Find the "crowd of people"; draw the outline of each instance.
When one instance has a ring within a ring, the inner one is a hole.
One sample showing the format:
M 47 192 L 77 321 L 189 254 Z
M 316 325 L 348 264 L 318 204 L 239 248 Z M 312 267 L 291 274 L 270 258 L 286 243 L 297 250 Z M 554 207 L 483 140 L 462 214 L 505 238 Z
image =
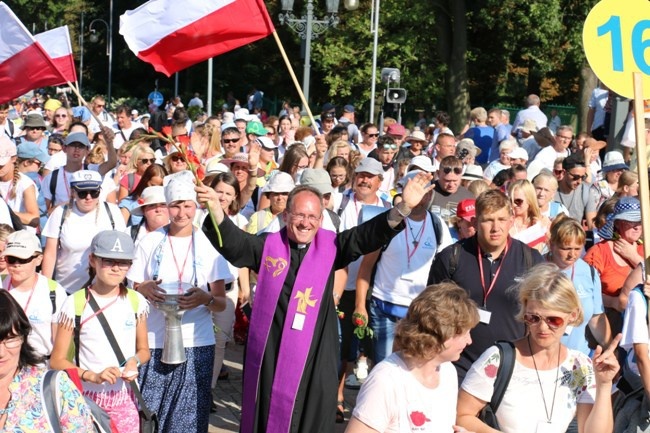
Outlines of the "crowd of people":
M 14 431 L 39 431 L 50 423 L 37 397 L 21 398 L 25 388 L 44 384 L 47 369 L 64 370 L 82 381 L 79 391 L 65 375 L 56 376 L 66 410 L 59 421 L 68 426 L 86 425 L 90 410 L 81 396 L 91 399 L 110 415 L 115 432 L 139 432 L 137 387 L 147 407 L 158 414 L 161 432 L 205 432 L 217 400 L 216 381 L 229 376 L 223 362 L 227 343 L 245 344 L 241 432 L 330 432 L 347 419 L 350 433 L 411 431 L 610 432 L 614 430 L 613 388 L 620 406 L 646 405 L 650 394 L 647 307 L 638 176 L 630 163 L 631 151 L 606 150 L 602 135 L 582 133 L 541 111 L 539 97 L 531 94 L 511 125 L 507 109 L 474 107 L 463 131 L 452 132 L 448 113 L 437 112 L 431 125 L 422 119 L 411 129 L 388 117 L 380 123 L 357 124 L 354 105 L 323 104 L 317 123 L 309 126 L 288 104 L 278 116 L 263 115 L 258 105 L 191 120 L 179 98 L 142 116 L 124 104 L 109 110 L 100 94 L 86 107 L 72 108 L 54 98 L 25 108 L 19 125 L 6 118 L 11 104 L 0 104 L 0 269 L 4 291 L 0 291 L 0 354 L 0 368 L 0 427 Z M 182 311 L 182 362 L 166 359 L 166 309 L 172 297 Z M 493 402 L 498 388 L 497 428 L 478 415 Z M 355 408 L 345 406 L 345 388 L 361 388 Z M 495 341 L 512 341 L 513 365 Z M 41 415 L 32 427 L 24 426 L 24 413 L 36 410 Z M 495 384 L 509 367 L 511 375 L 502 389 Z

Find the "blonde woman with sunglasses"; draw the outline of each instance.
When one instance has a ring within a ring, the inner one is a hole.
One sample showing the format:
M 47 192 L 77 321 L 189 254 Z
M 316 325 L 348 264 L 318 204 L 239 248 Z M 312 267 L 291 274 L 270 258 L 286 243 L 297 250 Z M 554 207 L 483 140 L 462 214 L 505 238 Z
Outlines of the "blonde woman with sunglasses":
M 581 352 L 569 349 L 560 341 L 568 326 L 580 325 L 584 319 L 583 311 L 571 280 L 554 264 L 547 263 L 538 265 L 525 276 L 518 289 L 520 308 L 517 319 L 526 325 L 526 335 L 513 343 L 516 355 L 513 372 L 496 413 L 500 431 L 506 433 L 564 433 L 576 417 L 578 432 L 601 433 L 611 433 L 613 429 L 613 418 L 611 400 L 612 382 L 619 368 L 614 351 L 621 337 L 619 333 L 606 350 L 599 345 L 591 359 Z M 476 433 L 497 431 L 483 423 L 477 416 L 492 398 L 497 372 L 501 364 L 501 356 L 495 345 L 486 350 L 472 366 L 462 384 L 459 394 L 457 413 L 457 424 Z

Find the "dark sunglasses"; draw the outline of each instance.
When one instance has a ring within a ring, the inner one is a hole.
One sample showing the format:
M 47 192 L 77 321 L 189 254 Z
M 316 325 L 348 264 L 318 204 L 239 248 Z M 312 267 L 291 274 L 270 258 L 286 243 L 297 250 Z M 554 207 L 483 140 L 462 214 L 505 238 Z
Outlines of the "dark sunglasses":
M 87 148 L 84 144 L 75 142 L 75 143 L 68 144 L 66 147 L 71 148 L 85 149 Z
M 514 205 L 519 206 L 521 206 L 524 202 L 524 200 L 519 198 L 520 199 L 513 199 L 513 201 Z
M 397 145 L 393 144 L 384 144 L 383 147 L 386 150 L 395 150 L 397 149 Z
M 98 198 L 100 194 L 100 190 L 86 190 L 80 191 L 75 189 L 75 191 L 77 195 L 80 199 L 85 199 L 89 194 L 91 198 L 96 199 Z
M 575 181 L 579 180 L 584 181 L 587 179 L 587 175 L 576 175 L 569 173 L 568 173 L 571 177 L 572 180 Z
M 565 321 L 564 318 L 556 316 L 551 316 L 545 317 L 535 314 L 524 314 L 524 320 L 526 324 L 531 325 L 538 325 L 542 320 L 546 323 L 548 327 L 552 329 L 556 329 L 564 325 Z
M 32 130 L 43 131 L 47 128 L 41 127 L 28 127 L 25 129 Z
M 55 117 L 59 117 L 66 118 L 68 117 L 67 114 L 56 114 Z
M 454 174 L 458 175 L 462 174 L 462 167 L 444 167 L 440 169 L 446 174 L 448 174 L 452 172 L 453 170 Z
M 561 170 L 553 170 L 553 173 L 558 176 L 562 174 L 563 174 L 564 170 L 560 169 Z
M 151 163 L 151 164 L 155 163 L 156 159 L 154 158 L 146 159 L 148 158 L 144 158 L 139 160 L 139 162 L 142 164 L 147 164 Z
M 367 136 L 373 138 L 371 137 L 377 138 L 375 137 L 379 137 L 379 133 L 375 133 L 373 134 L 367 134 Z
M 224 144 L 233 143 L 237 143 L 240 139 L 238 138 L 236 139 L 224 139 L 222 140 Z
M 17 264 L 27 264 L 33 261 L 37 256 L 33 256 L 24 259 L 12 256 L 5 256 L 4 258 L 7 263 L 12 265 Z
M 174 162 L 184 161 L 183 157 L 180 155 L 174 155 L 169 158 Z

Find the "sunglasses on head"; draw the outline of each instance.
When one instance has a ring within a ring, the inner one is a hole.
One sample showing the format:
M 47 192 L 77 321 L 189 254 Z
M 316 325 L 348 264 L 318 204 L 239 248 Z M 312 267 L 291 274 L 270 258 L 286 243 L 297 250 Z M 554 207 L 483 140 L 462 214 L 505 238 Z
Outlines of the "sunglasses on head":
M 516 199 L 514 199 L 512 200 L 514 205 L 517 206 L 521 206 L 524 202 L 524 200 L 520 198 Z
M 4 258 L 7 263 L 12 265 L 17 264 L 27 264 L 33 261 L 37 256 L 32 256 L 24 259 L 12 256 L 5 256 Z
M 384 144 L 383 147 L 383 149 L 388 150 L 395 150 L 397 149 L 397 145 L 393 144 Z
M 568 173 L 573 181 L 575 181 L 579 180 L 584 181 L 587 179 L 587 175 L 576 175 L 569 173 Z
M 154 158 L 143 158 L 138 161 L 142 164 L 147 164 L 151 163 L 151 164 L 155 163 L 156 159 Z
M 524 322 L 529 325 L 537 325 L 544 321 L 550 329 L 556 329 L 564 325 L 565 321 L 564 318 L 556 316 L 551 316 L 545 317 L 535 314 L 524 314 Z
M 84 190 L 80 191 L 75 189 L 75 191 L 77 195 L 80 199 L 85 199 L 89 194 L 91 198 L 96 199 L 98 198 L 100 194 L 100 190 Z
M 462 174 L 462 167 L 444 167 L 440 169 L 446 174 L 448 174 L 452 172 L 453 170 L 454 174 L 458 175 Z
M 180 155 L 174 155 L 169 158 L 174 162 L 184 161 L 183 157 Z
M 237 139 L 224 139 L 222 140 L 224 144 L 233 143 L 237 143 L 239 140 L 239 138 L 235 138 Z

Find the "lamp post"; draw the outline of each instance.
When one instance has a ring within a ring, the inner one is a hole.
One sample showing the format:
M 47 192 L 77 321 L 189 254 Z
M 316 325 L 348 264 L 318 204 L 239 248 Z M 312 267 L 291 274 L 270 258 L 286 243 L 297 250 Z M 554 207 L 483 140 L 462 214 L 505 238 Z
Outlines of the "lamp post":
M 374 122 L 375 95 L 376 89 L 377 54 L 378 50 L 379 15 L 380 13 L 380 0 L 372 0 L 371 25 L 371 33 L 373 33 L 373 51 L 372 58 L 371 81 L 370 111 L 369 122 Z
M 89 25 L 90 36 L 89 38 L 91 42 L 95 43 L 100 39 L 96 31 L 93 27 L 96 22 L 99 22 L 105 25 L 107 29 L 107 35 L 106 54 L 108 57 L 108 79 L 107 100 L 107 104 L 110 104 L 111 100 L 112 76 L 112 56 L 113 52 L 112 41 L 112 23 L 108 23 L 102 19 L 93 19 Z M 110 21 L 112 21 L 112 0 L 111 3 L 111 17 Z
M 328 28 L 337 26 L 340 21 L 338 17 L 339 0 L 326 0 L 327 12 L 328 15 L 323 19 L 315 19 L 313 0 L 307 0 L 306 7 L 306 14 L 300 18 L 296 18 L 293 13 L 293 6 L 294 0 L 281 0 L 282 11 L 278 16 L 281 25 L 286 25 L 299 35 L 300 38 L 305 40 L 305 56 L 303 74 L 303 83 L 302 90 L 306 101 L 309 103 L 310 71 L 311 41 L 317 38 L 325 32 Z M 359 0 L 344 0 L 344 5 L 347 10 L 356 10 L 359 5 Z

